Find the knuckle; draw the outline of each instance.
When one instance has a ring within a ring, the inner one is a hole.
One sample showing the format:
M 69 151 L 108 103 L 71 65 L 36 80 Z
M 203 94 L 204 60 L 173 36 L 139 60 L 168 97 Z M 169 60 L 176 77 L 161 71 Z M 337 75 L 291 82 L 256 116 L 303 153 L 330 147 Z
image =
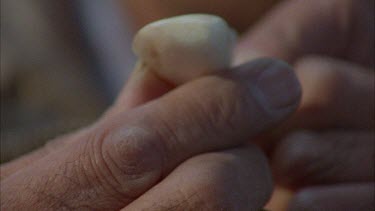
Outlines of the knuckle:
M 281 178 L 282 182 L 292 185 L 296 183 L 303 183 L 315 176 L 317 172 L 320 172 L 319 167 L 317 164 L 317 158 L 314 152 L 314 148 L 315 146 L 313 138 L 305 133 L 295 133 L 290 136 L 281 143 L 275 153 L 274 158 L 274 165 L 276 169 L 277 175 Z
M 112 134 L 107 138 L 109 138 L 108 143 L 112 143 L 111 147 L 114 147 L 106 152 L 110 155 L 113 151 L 112 158 L 118 160 L 119 167 L 128 173 L 135 174 L 146 172 L 161 165 L 154 165 L 159 163 L 160 155 L 153 152 L 157 149 L 155 140 L 152 139 L 156 138 L 148 131 L 142 128 L 137 127 L 133 128 L 127 128 L 119 133 Z M 148 159 L 150 156 L 154 158 L 150 160 Z
M 324 136 L 316 136 L 310 135 L 304 132 L 300 133 L 295 133 L 281 143 L 275 154 L 276 171 L 283 181 L 289 185 L 299 186 L 319 184 L 330 182 L 337 179 L 340 174 L 345 171 L 345 165 L 341 165 L 337 160 L 348 160 L 352 155 L 342 153 L 346 151 L 351 151 L 340 141 L 330 140 L 329 142 L 324 140 L 328 138 Z
M 312 159 L 311 155 L 309 148 L 308 148 L 311 143 L 310 142 L 310 137 L 304 133 L 300 132 L 302 133 L 295 133 L 289 136 L 284 140 L 281 143 L 275 153 L 276 159 L 277 157 L 276 162 L 281 166 L 285 167 L 287 168 L 283 168 L 288 170 L 296 166 L 303 166 L 307 163 Z
M 126 193 L 132 198 L 136 197 L 147 189 L 151 185 L 160 179 L 163 167 L 163 155 L 160 142 L 151 130 L 148 130 L 144 128 L 129 126 L 131 127 L 121 128 L 114 130 L 110 129 L 108 130 L 104 129 L 98 133 L 94 133 L 93 142 L 90 147 L 91 155 L 91 159 L 97 176 L 108 185 L 110 185 L 118 191 L 123 193 L 126 189 Z

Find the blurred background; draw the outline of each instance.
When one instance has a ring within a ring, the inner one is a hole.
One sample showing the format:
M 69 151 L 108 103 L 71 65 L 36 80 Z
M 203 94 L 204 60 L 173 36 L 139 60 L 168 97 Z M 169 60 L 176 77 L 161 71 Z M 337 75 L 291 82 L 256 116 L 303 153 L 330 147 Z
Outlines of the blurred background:
M 89 124 L 99 117 L 103 112 L 113 101 L 124 83 L 135 62 L 135 58 L 131 51 L 131 43 L 133 34 L 142 26 L 152 21 L 165 17 L 189 13 L 212 13 L 224 17 L 240 33 L 245 31 L 271 7 L 279 1 L 275 0 L 181 0 L 177 1 L 157 0 L 57 0 L 52 1 L 44 0 L 1 0 L 1 162 L 6 162 L 43 145 L 47 141 L 59 135 L 79 128 Z

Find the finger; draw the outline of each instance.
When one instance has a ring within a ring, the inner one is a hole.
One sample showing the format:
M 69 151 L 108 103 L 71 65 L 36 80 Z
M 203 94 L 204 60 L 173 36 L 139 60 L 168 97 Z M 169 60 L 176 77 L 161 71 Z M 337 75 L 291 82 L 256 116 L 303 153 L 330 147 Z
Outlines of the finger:
M 202 39 L 199 33 L 189 37 L 190 42 L 185 42 L 184 34 L 178 33 L 179 30 L 172 26 L 176 25 L 182 17 L 172 20 L 162 21 L 164 25 L 160 28 L 154 28 L 155 24 L 151 26 L 147 26 L 135 37 L 134 44 L 134 51 L 140 56 L 139 61 L 134 69 L 129 81 L 115 103 L 106 113 L 103 118 L 109 118 L 118 114 L 136 107 L 161 96 L 183 82 L 190 80 L 194 77 L 198 77 L 209 73 L 214 74 L 223 68 L 229 66 L 235 34 L 227 25 L 224 21 L 219 18 L 205 18 L 193 16 L 184 16 L 182 22 L 186 24 L 186 20 L 190 20 L 193 27 L 197 27 L 204 30 L 208 37 Z M 38 159 L 48 154 L 47 150 L 40 150 L 20 159 L 8 166 L 6 176 L 15 171 L 20 167 L 24 166 L 32 160 Z M 66 139 L 60 139 L 58 145 L 66 145 Z M 163 30 L 167 36 L 159 36 L 161 30 Z M 179 71 L 173 71 L 172 67 L 182 69 Z M 165 42 L 161 45 L 154 45 L 164 40 Z M 210 30 L 217 32 L 216 29 L 221 33 L 210 33 Z M 210 55 L 210 59 L 204 58 L 204 56 Z
M 19 170 L 24 168 L 30 165 L 34 162 L 43 158 L 48 155 L 56 152 L 72 144 L 81 140 L 81 137 L 85 135 L 89 129 L 88 128 L 84 129 L 79 130 L 81 131 L 76 131 L 70 134 L 64 135 L 60 137 L 54 139 L 46 143 L 46 145 L 41 148 L 24 155 L 16 159 L 4 164 L 0 165 L 0 181 L 10 176 L 15 173 Z
M 333 59 L 321 57 L 306 57 L 303 59 L 299 60 L 295 66 L 297 75 L 302 85 L 303 95 L 301 105 L 299 111 L 291 120 L 291 127 L 322 129 L 332 128 L 373 129 L 375 128 L 375 109 L 375 87 L 374 72 L 368 69 L 349 63 Z
M 241 67 L 231 74 L 224 76 L 207 76 L 184 85 L 156 100 L 134 110 L 100 122 L 79 142 L 41 160 L 9 177 L 2 181 L 2 192 L 9 193 L 27 191 L 30 196 L 21 198 L 23 203 L 14 203 L 16 195 L 4 194 L 3 201 L 9 201 L 13 203 L 4 203 L 4 210 L 10 210 L 25 204 L 36 204 L 43 208 L 51 206 L 72 206 L 80 208 L 89 205 L 101 210 L 122 208 L 153 186 L 179 164 L 192 156 L 209 151 L 218 150 L 238 145 L 260 132 L 269 128 L 276 123 L 284 119 L 297 107 L 300 93 L 299 86 L 295 76 L 288 66 L 283 63 L 266 59 L 256 61 Z M 54 196 L 48 201 L 42 201 L 38 198 L 42 195 Z
M 162 78 L 155 73 L 157 72 L 144 68 L 142 68 L 137 64 L 131 75 L 124 88 L 121 92 L 113 106 L 107 112 L 106 116 L 114 115 L 129 110 L 161 96 L 173 89 L 175 86 L 172 82 Z
M 170 91 L 174 86 L 160 78 L 152 71 L 144 71 L 140 69 L 135 69 L 123 90 L 121 92 L 117 100 L 105 114 L 103 118 L 110 118 L 110 116 L 114 116 L 122 112 L 126 112 L 136 107 L 154 99 Z M 12 161 L 0 166 L 0 180 L 2 180 L 21 169 L 40 159 L 65 147 L 81 139 L 73 138 L 69 135 L 66 135 L 50 141 L 43 147 L 20 157 Z M 85 129 L 81 129 L 80 131 L 75 131 L 71 134 L 81 133 L 85 133 Z
M 374 48 L 370 47 L 374 45 L 374 1 L 368 0 L 336 0 L 330 1 L 319 0 L 315 1 L 285 1 L 273 10 L 246 35 L 244 36 L 237 49 L 237 64 L 244 62 L 260 54 L 273 57 L 280 58 L 292 63 L 298 58 L 303 55 L 310 54 L 320 54 L 345 59 L 349 59 L 354 62 L 367 66 L 374 67 Z
M 267 151 L 272 151 L 279 139 L 287 134 L 297 130 L 316 130 L 323 131 L 335 129 L 366 130 L 374 130 L 375 126 L 375 110 L 373 109 L 375 106 L 375 89 L 374 72 L 370 70 L 360 66 L 331 58 L 318 56 L 307 56 L 298 60 L 295 65 L 295 69 L 297 76 L 301 82 L 302 90 L 302 100 L 298 110 L 284 124 L 280 125 L 270 133 L 266 134 L 259 142 Z
M 356 133 L 344 132 L 316 134 L 304 132 L 300 132 L 290 136 L 280 143 L 272 159 L 276 177 L 282 183 L 294 188 L 299 188 L 307 185 L 326 184 L 348 182 L 366 182 L 374 180 L 374 133 Z
M 160 77 L 153 71 L 136 67 L 133 71 L 129 79 L 113 105 L 107 110 L 103 118 L 109 118 L 118 114 L 119 113 L 128 111 L 147 102 L 155 99 L 175 88 L 175 85 Z M 73 143 L 77 139 L 73 139 L 65 136 L 64 137 L 60 137 L 50 141 L 43 147 L 25 155 L 24 155 L 17 159 L 0 166 L 1 169 L 0 174 L 0 181 L 19 170 L 27 166 L 33 162 L 42 158 L 49 154 L 54 152 Z
M 262 152 L 254 146 L 247 146 L 247 147 L 198 155 L 186 161 L 179 166 L 166 178 L 128 206 L 123 209 L 123 211 L 150 210 L 187 210 L 197 211 L 222 210 L 261 210 L 269 198 L 272 190 L 272 183 L 267 161 Z
M 168 82 L 165 81 L 159 77 L 152 71 L 142 71 L 142 69 L 136 68 L 128 84 L 120 95 L 117 101 L 111 109 L 107 112 L 106 116 L 110 117 L 115 116 L 119 113 L 124 112 L 143 103 L 148 100 L 152 100 L 163 93 L 168 91 L 171 87 Z M 39 149 L 5 165 L 1 165 L 1 179 L 3 179 L 19 170 L 27 166 L 31 163 L 45 156 L 71 144 L 80 139 L 76 139 L 68 138 L 63 137 L 48 143 L 46 147 Z
M 196 15 L 192 14 L 165 19 L 149 24 L 141 29 L 134 37 L 133 46 L 134 53 L 139 57 L 131 82 L 127 88 L 127 92 L 122 93 L 127 96 L 121 96 L 117 104 L 120 104 L 120 112 L 122 101 L 127 105 L 135 105 L 143 103 L 153 97 L 157 97 L 165 93 L 173 87 L 172 85 L 179 85 L 200 77 L 201 75 L 216 74 L 220 70 L 229 68 L 232 55 L 232 49 L 236 39 L 236 34 L 222 18 L 212 15 Z M 187 31 L 185 24 L 189 24 Z M 137 97 L 138 94 L 142 95 Z
M 366 183 L 364 184 L 352 184 L 333 186 L 319 187 L 309 188 L 302 191 L 297 194 L 291 203 L 288 210 L 293 211 L 298 211 L 302 210 L 306 211 L 329 210 L 336 210 L 355 211 L 360 210 L 367 211 L 373 210 L 375 206 L 374 196 L 375 192 L 375 183 Z

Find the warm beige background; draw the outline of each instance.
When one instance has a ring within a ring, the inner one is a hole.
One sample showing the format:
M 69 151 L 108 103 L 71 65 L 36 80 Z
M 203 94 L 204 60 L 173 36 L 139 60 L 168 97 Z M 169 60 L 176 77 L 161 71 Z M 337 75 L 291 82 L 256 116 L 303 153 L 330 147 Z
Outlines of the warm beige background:
M 267 11 L 271 7 L 281 0 L 179 0 L 175 1 L 163 0 L 122 0 L 123 3 L 127 9 L 127 11 L 131 13 L 138 28 L 152 21 L 165 17 L 175 16 L 176 15 L 190 13 L 212 13 L 223 17 L 234 27 L 240 32 L 247 30 L 250 25 Z

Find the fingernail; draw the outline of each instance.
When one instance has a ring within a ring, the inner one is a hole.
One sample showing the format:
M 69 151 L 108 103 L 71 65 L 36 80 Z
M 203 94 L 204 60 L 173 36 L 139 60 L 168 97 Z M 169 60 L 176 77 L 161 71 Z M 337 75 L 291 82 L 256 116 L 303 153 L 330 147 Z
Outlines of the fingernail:
M 259 99 L 264 105 L 266 107 L 272 110 L 279 110 L 293 106 L 296 106 L 299 100 L 301 93 L 301 88 L 296 76 L 293 71 L 291 67 L 287 64 L 283 62 L 279 61 L 270 61 L 271 63 L 265 66 L 265 70 L 261 71 L 258 77 L 255 82 L 255 86 L 259 93 Z

